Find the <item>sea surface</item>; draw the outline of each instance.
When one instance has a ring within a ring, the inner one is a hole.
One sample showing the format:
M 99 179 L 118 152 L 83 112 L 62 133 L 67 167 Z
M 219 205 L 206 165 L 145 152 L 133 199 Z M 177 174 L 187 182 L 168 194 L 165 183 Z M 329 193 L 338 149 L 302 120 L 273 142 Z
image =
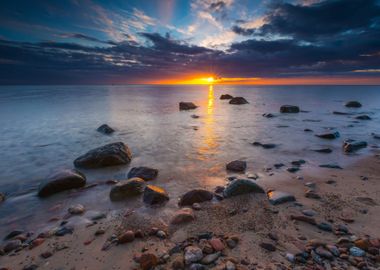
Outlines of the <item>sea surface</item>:
M 260 175 L 259 181 L 267 181 L 271 174 L 291 174 L 285 171 L 291 160 L 305 159 L 305 168 L 318 168 L 319 164 L 334 163 L 344 167 L 369 154 L 379 141 L 371 137 L 371 133 L 380 133 L 380 86 L 207 86 L 165 86 L 129 85 L 125 86 L 0 86 L 0 192 L 5 193 L 7 198 L 0 206 L 0 234 L 16 229 L 37 230 L 47 226 L 51 217 L 64 215 L 69 204 L 82 203 L 90 211 L 102 211 L 129 208 L 144 212 L 157 211 L 169 212 L 176 208 L 177 198 L 189 189 L 200 187 L 212 190 L 216 185 L 225 185 L 228 174 L 225 170 L 225 163 L 238 159 L 248 161 L 247 173 L 256 173 Z M 101 183 L 109 179 L 124 180 L 130 168 L 136 166 L 149 166 L 159 169 L 159 177 L 150 183 L 165 188 L 172 198 L 167 205 L 159 210 L 144 206 L 140 198 L 116 203 L 110 201 L 108 196 L 111 185 L 100 184 L 86 190 L 66 192 L 44 199 L 39 199 L 36 195 L 39 183 L 54 171 L 64 168 L 73 168 L 73 160 L 91 149 L 109 143 L 119 141 L 127 143 L 133 154 L 133 160 L 129 165 L 81 171 L 87 176 L 88 184 Z M 343 153 L 342 144 L 345 139 L 366 140 L 369 144 L 368 148 L 349 155 Z M 227 101 L 219 99 L 220 95 L 226 93 L 236 96 L 244 96 L 250 103 L 245 105 L 230 105 Z M 279 107 L 284 104 L 299 105 L 304 112 L 296 114 L 279 114 Z M 318 139 L 314 134 L 328 131 L 340 131 L 341 137 L 335 140 Z M 350 112 L 369 115 L 372 119 L 368 121 L 355 120 L 355 116 L 333 115 L 333 111 Z M 179 101 L 191 101 L 200 107 L 191 111 L 179 111 L 178 105 Z M 108 136 L 97 132 L 95 128 L 105 123 L 116 129 L 115 133 Z M 344 102 L 358 99 L 364 106 L 359 109 L 344 108 Z M 276 148 L 268 149 L 252 146 L 253 141 L 277 144 Z M 310 150 L 325 147 L 333 148 L 332 154 L 316 153 Z M 285 168 L 268 172 L 264 168 L 271 168 L 276 163 L 285 163 Z M 263 117 L 263 113 L 272 113 L 277 116 L 271 119 Z M 191 118 L 193 114 L 200 115 L 197 119 Z M 314 132 L 305 132 L 306 127 Z M 303 175 L 301 171 L 294 175 Z

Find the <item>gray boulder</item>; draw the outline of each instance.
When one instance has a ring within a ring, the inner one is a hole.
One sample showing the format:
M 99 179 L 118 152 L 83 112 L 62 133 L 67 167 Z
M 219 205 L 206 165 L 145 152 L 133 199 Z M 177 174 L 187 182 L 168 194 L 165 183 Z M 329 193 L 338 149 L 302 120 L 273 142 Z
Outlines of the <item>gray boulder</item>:
M 132 155 L 130 150 L 127 145 L 122 142 L 118 142 L 114 143 L 111 143 L 94 149 L 89 151 L 85 154 L 75 159 L 74 164 L 76 167 L 85 168 L 98 168 L 110 166 L 121 165 L 127 164 L 132 160 Z
M 125 199 L 134 196 L 139 195 L 143 193 L 145 188 L 145 182 L 144 180 L 140 178 L 135 177 L 127 180 L 124 180 L 119 182 L 115 185 L 112 188 L 110 192 L 110 199 L 114 201 Z
M 236 179 L 229 183 L 229 185 L 225 188 L 224 193 L 224 197 L 228 198 L 229 197 L 235 196 L 248 193 L 265 193 L 262 187 L 259 186 L 255 181 L 248 179 Z
M 38 192 L 38 197 L 46 197 L 59 192 L 66 190 L 83 187 L 86 183 L 86 176 L 77 170 L 73 169 L 71 170 L 67 169 L 56 172 L 51 175 L 44 181 L 40 184 Z

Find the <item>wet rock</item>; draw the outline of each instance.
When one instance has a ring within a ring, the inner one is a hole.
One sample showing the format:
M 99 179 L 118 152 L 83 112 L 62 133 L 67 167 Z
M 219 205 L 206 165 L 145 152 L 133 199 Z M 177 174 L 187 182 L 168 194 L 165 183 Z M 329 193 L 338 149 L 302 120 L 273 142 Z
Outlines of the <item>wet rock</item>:
M 319 149 L 316 149 L 312 150 L 312 151 L 320 153 L 330 153 L 333 151 L 329 148 L 323 148 Z
M 223 94 L 220 96 L 220 100 L 226 100 L 233 99 L 233 96 L 232 96 L 228 94 Z
M 160 230 L 156 233 L 156 235 L 157 237 L 163 239 L 164 239 L 168 236 L 167 235 L 164 231 Z
M 179 105 L 179 110 L 192 110 L 197 108 L 197 107 L 194 103 L 190 102 L 180 102 Z
M 334 256 L 338 257 L 340 256 L 340 252 L 338 248 L 334 245 L 326 245 L 326 247 Z
M 263 242 L 259 244 L 260 247 L 268 251 L 272 252 L 276 251 L 276 247 L 274 245 L 270 243 Z
M 191 114 L 191 118 L 196 119 L 200 118 L 200 116 L 198 115 L 193 114 L 192 116 Z
M 67 234 L 72 234 L 74 230 L 73 227 L 67 226 L 69 227 L 67 227 L 63 226 L 65 227 L 61 227 L 56 231 L 55 231 L 54 235 L 57 236 L 63 236 Z
M 311 224 L 311 225 L 315 225 L 317 224 L 314 218 L 306 216 L 300 215 L 291 215 L 291 219 L 294 220 L 295 220 Z
M 96 236 L 103 235 L 105 233 L 105 229 L 101 228 L 100 228 L 96 230 L 94 234 Z
M 17 239 L 18 240 L 11 240 L 5 243 L 5 245 L 3 247 L 4 252 L 7 253 L 8 253 L 14 250 L 20 249 L 22 247 L 22 243 L 21 241 Z
M 265 144 L 258 142 L 253 142 L 252 145 L 255 146 L 260 146 L 265 149 L 271 149 L 276 147 L 276 144 L 270 143 L 263 143 Z
M 94 212 L 90 215 L 89 216 L 89 220 L 90 218 L 93 222 L 94 221 L 100 220 L 106 218 L 106 214 L 105 213 L 94 211 L 96 212 Z
M 40 184 L 38 194 L 39 197 L 46 197 L 59 192 L 71 189 L 84 187 L 86 183 L 86 179 L 85 175 L 75 169 L 71 170 L 63 170 L 56 172 L 51 175 L 44 181 Z
M 284 105 L 280 107 L 280 112 L 283 113 L 299 113 L 300 111 L 300 110 L 298 106 L 288 105 Z
M 305 192 L 305 196 L 306 198 L 317 199 L 321 199 L 321 196 L 318 194 L 313 190 L 308 190 Z
M 351 247 L 349 250 L 351 256 L 358 257 L 363 257 L 365 255 L 365 251 L 357 247 Z
M 158 170 L 153 168 L 147 167 L 133 167 L 129 172 L 127 177 L 130 178 L 138 177 L 146 181 L 148 181 L 152 180 L 156 178 L 158 174 Z
M 6 195 L 0 192 L 0 203 L 5 201 L 6 197 L 4 196 Z
M 372 118 L 370 116 L 366 115 L 358 115 L 360 116 L 356 116 L 355 119 L 362 120 L 371 120 Z
M 320 137 L 318 138 L 329 139 L 335 139 L 340 137 L 340 133 L 338 132 L 333 132 L 331 133 L 325 133 L 317 134 L 314 136 Z
M 143 201 L 148 204 L 152 205 L 157 204 L 161 204 L 169 200 L 169 196 L 168 195 L 164 189 L 156 186 L 151 185 L 147 185 L 144 191 L 143 197 Z
M 286 253 L 285 258 L 286 256 L 286 258 L 289 262 L 294 263 L 295 262 L 295 258 L 294 254 L 290 253 Z
M 363 141 L 348 140 L 344 142 L 343 146 L 344 152 L 348 153 L 353 152 L 362 148 L 363 148 L 367 147 L 367 142 Z
M 221 253 L 222 252 L 218 252 L 211 254 L 207 255 L 201 260 L 201 264 L 208 265 L 214 262 L 220 257 Z
M 223 193 L 225 189 L 225 187 L 223 186 L 217 186 L 215 189 L 215 193 Z
M 323 164 L 319 165 L 319 167 L 323 168 L 338 169 L 344 169 L 340 166 L 335 164 Z
M 333 111 L 333 114 L 338 115 L 352 115 L 352 113 L 344 112 L 337 111 Z
M 291 162 L 292 165 L 296 166 L 300 166 L 306 163 L 306 161 L 301 159 L 300 160 L 296 160 Z
M 22 230 L 13 230 L 4 237 L 4 240 L 8 240 L 16 237 L 17 236 L 21 235 L 22 234 L 26 232 Z
M 249 103 L 245 98 L 241 97 L 233 97 L 229 102 L 229 104 L 238 105 L 248 104 Z
M 145 182 L 143 179 L 136 177 L 125 180 L 119 182 L 111 188 L 110 195 L 110 199 L 114 201 L 121 200 L 129 198 L 133 196 L 139 195 L 143 193 L 145 188 Z
M 276 169 L 278 169 L 286 165 L 282 163 L 277 163 L 273 165 Z
M 68 208 L 68 212 L 73 215 L 80 215 L 84 213 L 85 211 L 85 210 L 84 206 L 80 204 L 75 204 L 77 205 L 73 205 Z
M 188 264 L 194 263 L 199 261 L 203 258 L 203 254 L 202 250 L 198 247 L 194 246 L 189 246 L 185 248 L 184 258 L 185 260 L 185 264 L 190 265 Z
M 286 192 L 278 191 L 271 191 L 267 193 L 269 200 L 270 203 L 274 205 L 280 204 L 288 202 L 295 201 L 296 200 L 294 196 L 294 195 L 291 194 Z
M 376 139 L 380 139 L 380 134 L 372 133 L 371 132 L 372 137 Z
M 189 208 L 185 208 L 178 210 L 174 215 L 170 223 L 176 225 L 190 222 L 194 220 L 195 218 L 193 210 Z
M 298 167 L 291 167 L 287 168 L 287 171 L 291 173 L 294 173 L 300 170 L 300 168 Z
M 75 159 L 74 164 L 76 167 L 87 168 L 87 169 L 92 168 L 99 168 L 103 167 L 121 165 L 127 164 L 132 160 L 132 155 L 130 150 L 127 145 L 122 142 L 115 142 L 117 143 L 112 143 L 93 149 L 89 151 L 85 154 Z
M 151 253 L 143 253 L 141 256 L 139 261 L 141 269 L 144 270 L 149 270 L 153 269 L 157 266 L 159 261 L 156 255 L 155 255 Z
M 303 130 L 305 131 L 303 132 L 313 132 L 313 130 L 307 128 Z
M 195 264 L 191 264 L 189 268 L 189 270 L 205 270 L 207 269 L 206 266 L 203 265 L 198 263 L 193 263 Z
M 117 239 L 119 244 L 127 243 L 132 242 L 134 241 L 135 237 L 135 235 L 133 231 L 129 230 L 125 232 L 120 235 Z
M 305 216 L 312 217 L 316 215 L 317 213 L 316 211 L 309 209 L 304 209 L 306 210 L 302 210 L 302 212 Z
M 262 187 L 261 187 L 252 180 L 248 179 L 236 179 L 229 183 L 229 185 L 225 188 L 224 193 L 224 195 L 226 198 L 243 194 L 250 193 L 265 193 Z
M 324 222 L 320 222 L 322 223 L 317 224 L 317 227 L 322 230 L 325 231 L 331 232 L 332 230 L 332 226 L 329 224 Z
M 351 108 L 358 108 L 362 107 L 362 104 L 360 102 L 356 101 L 350 101 L 346 103 L 345 106 Z
M 172 264 L 171 265 L 173 270 L 181 270 L 185 269 L 184 259 L 182 255 L 183 254 L 178 254 L 180 255 L 175 255 L 175 256 L 172 261 Z
M 38 238 L 34 239 L 31 243 L 30 242 L 29 249 L 32 249 L 42 244 L 43 242 L 44 244 L 45 239 L 43 238 Z
M 323 247 L 321 246 L 320 246 L 315 249 L 315 251 L 316 253 L 323 258 L 325 258 L 329 260 L 332 260 L 334 256 L 333 257 L 332 253 Z
M 261 116 L 268 118 L 272 118 L 276 116 L 275 115 L 271 113 L 265 113 Z
M 195 189 L 186 193 L 180 198 L 179 205 L 182 206 L 190 206 L 194 204 L 195 203 L 199 203 L 207 201 L 212 200 L 213 196 L 213 193 L 209 191 L 202 189 Z
M 105 124 L 101 125 L 101 126 L 97 128 L 97 131 L 104 134 L 112 134 L 115 130 L 106 124 Z
M 239 172 L 244 172 L 246 170 L 247 164 L 245 161 L 237 160 L 229 162 L 226 166 L 226 168 L 228 171 Z

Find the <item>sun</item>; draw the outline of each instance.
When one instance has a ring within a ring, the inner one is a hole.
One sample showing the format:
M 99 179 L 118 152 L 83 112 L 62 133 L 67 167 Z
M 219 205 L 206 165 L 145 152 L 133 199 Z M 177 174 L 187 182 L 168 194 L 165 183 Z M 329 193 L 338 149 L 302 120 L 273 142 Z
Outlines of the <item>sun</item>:
M 206 78 L 206 81 L 209 83 L 213 83 L 214 82 L 214 78 L 213 77 L 210 77 Z

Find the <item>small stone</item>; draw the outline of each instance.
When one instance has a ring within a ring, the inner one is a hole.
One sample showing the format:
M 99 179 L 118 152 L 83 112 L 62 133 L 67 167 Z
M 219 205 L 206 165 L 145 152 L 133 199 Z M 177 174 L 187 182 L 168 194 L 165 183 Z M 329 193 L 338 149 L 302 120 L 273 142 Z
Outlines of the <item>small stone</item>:
M 125 232 L 118 237 L 118 243 L 121 244 L 126 243 L 133 242 L 135 238 L 135 235 L 133 231 L 129 230 Z
M 249 103 L 245 98 L 241 97 L 233 97 L 229 102 L 229 104 L 238 105 L 248 104 Z
M 316 248 L 315 251 L 318 255 L 322 257 L 330 260 L 333 259 L 333 255 L 327 250 L 324 247 L 320 246 Z
M 46 259 L 52 256 L 53 255 L 50 251 L 46 251 L 41 254 L 39 255 L 43 258 Z
M 115 130 L 106 124 L 104 124 L 102 125 L 97 128 L 98 133 L 99 132 L 105 134 L 112 134 L 114 131 Z
M 197 107 L 194 103 L 190 102 L 180 102 L 179 105 L 179 110 L 192 110 L 197 108 L 198 106 Z
M 260 247 L 268 251 L 272 252 L 276 251 L 276 247 L 270 243 L 263 242 L 259 244 Z
M 281 203 L 291 202 L 296 200 L 294 196 L 294 195 L 291 194 L 286 192 L 278 191 L 271 191 L 267 193 L 268 198 L 270 203 L 274 205 L 283 204 Z
M 226 241 L 227 246 L 232 249 L 236 247 L 237 246 L 237 242 L 230 238 L 229 237 Z
M 349 108 L 357 108 L 362 107 L 362 104 L 360 102 L 356 101 L 350 101 L 346 103 L 345 106 Z
M 213 196 L 213 193 L 207 190 L 203 189 L 194 189 L 192 190 L 187 192 L 183 195 L 181 197 L 179 203 L 180 206 L 190 206 L 194 204 L 195 203 L 199 203 L 212 200 Z
M 316 225 L 316 223 L 315 219 L 311 217 L 303 216 L 291 215 L 291 219 L 294 220 L 300 221 L 311 224 L 312 225 Z
M 290 253 L 286 253 L 285 258 L 286 256 L 286 258 L 289 262 L 294 263 L 295 261 L 295 256 L 294 255 Z
M 201 261 L 201 263 L 207 265 L 212 263 L 218 259 L 220 257 L 221 253 L 222 252 L 215 252 L 217 253 L 210 254 L 205 256 Z
M 175 257 L 172 262 L 172 269 L 175 270 L 181 270 L 185 268 L 184 259 L 182 255 L 179 255 L 175 256 Z
M 332 231 L 332 226 L 330 224 L 323 222 L 322 222 L 318 224 L 317 227 L 322 230 L 326 231 L 330 231 L 328 232 Z
M 73 215 L 79 215 L 83 214 L 85 210 L 84 206 L 80 204 L 75 204 L 77 205 L 73 205 L 68 208 L 68 212 Z
M 185 260 L 185 264 L 189 265 L 189 264 L 200 261 L 203 257 L 203 253 L 201 249 L 199 247 L 193 246 L 189 246 L 185 248 L 184 258 Z
M 32 249 L 42 244 L 45 240 L 44 238 L 38 238 L 34 239 L 31 243 L 30 242 L 29 249 Z
M 225 267 L 226 270 L 235 270 L 236 268 L 234 263 L 230 261 L 227 261 Z
M 231 99 L 234 97 L 228 94 L 223 94 L 220 96 L 220 100 L 224 100 Z
M 193 221 L 195 218 L 193 210 L 189 208 L 182 208 L 175 213 L 171 221 L 171 224 L 177 225 Z
M 111 188 L 109 195 L 111 200 L 114 201 L 119 201 L 121 200 L 130 198 L 134 196 L 137 196 L 143 193 L 145 188 L 145 182 L 142 178 L 134 177 L 127 180 L 124 180 L 119 182 Z
M 151 205 L 160 204 L 167 202 L 169 199 L 169 197 L 166 191 L 162 188 L 155 186 L 151 185 L 147 185 L 144 191 L 143 197 L 143 201 L 146 203 Z
M 335 139 L 340 137 L 340 133 L 338 132 L 334 132 L 332 133 L 328 133 L 316 134 L 315 136 L 320 138 L 327 139 Z
M 349 250 L 351 256 L 358 257 L 363 257 L 365 255 L 365 251 L 357 247 L 351 247 Z
M 149 253 L 143 253 L 140 258 L 139 260 L 140 266 L 142 270 L 150 270 L 157 266 L 158 264 L 158 259 L 156 256 L 156 255 Z
M 209 240 L 210 245 L 212 246 L 215 251 L 222 251 L 225 247 L 224 243 L 218 238 L 213 238 Z
M 263 188 L 258 185 L 254 180 L 248 179 L 237 179 L 233 181 L 229 183 L 229 184 L 224 191 L 224 196 L 227 198 L 239 195 L 250 193 L 264 193 L 264 192 Z
M 132 178 L 140 178 L 146 181 L 150 181 L 155 179 L 156 178 L 158 174 L 158 170 L 153 168 L 147 167 L 141 166 L 143 167 L 133 167 L 129 172 L 127 176 L 129 179 Z
M 308 190 L 305 192 L 305 196 L 306 198 L 317 199 L 321 199 L 321 196 L 318 194 L 313 190 Z
M 299 107 L 298 106 L 290 105 L 284 105 L 280 107 L 280 113 L 299 113 L 300 111 Z
M 6 242 L 6 243 L 3 247 L 4 252 L 6 253 L 10 252 L 14 250 L 16 250 L 22 247 L 22 242 L 19 240 L 13 240 Z
M 105 233 L 105 230 L 101 228 L 100 228 L 96 230 L 94 234 L 96 236 L 97 236 L 101 235 Z
M 287 168 L 287 171 L 291 173 L 294 173 L 300 170 L 300 168 L 298 167 L 291 167 Z
M 195 203 L 192 205 L 192 209 L 196 210 L 197 211 L 201 210 L 201 205 L 199 203 Z
M 232 161 L 226 165 L 226 169 L 229 171 L 240 172 L 244 172 L 246 170 L 247 164 L 245 161 L 237 160 L 233 161 Z
M 316 215 L 318 213 L 313 210 L 309 209 L 304 209 L 306 210 L 302 210 L 302 213 L 306 216 L 307 216 L 311 217 Z
M 162 239 L 165 239 L 167 236 L 165 232 L 161 230 L 159 230 L 156 235 L 158 235 L 156 236 Z

